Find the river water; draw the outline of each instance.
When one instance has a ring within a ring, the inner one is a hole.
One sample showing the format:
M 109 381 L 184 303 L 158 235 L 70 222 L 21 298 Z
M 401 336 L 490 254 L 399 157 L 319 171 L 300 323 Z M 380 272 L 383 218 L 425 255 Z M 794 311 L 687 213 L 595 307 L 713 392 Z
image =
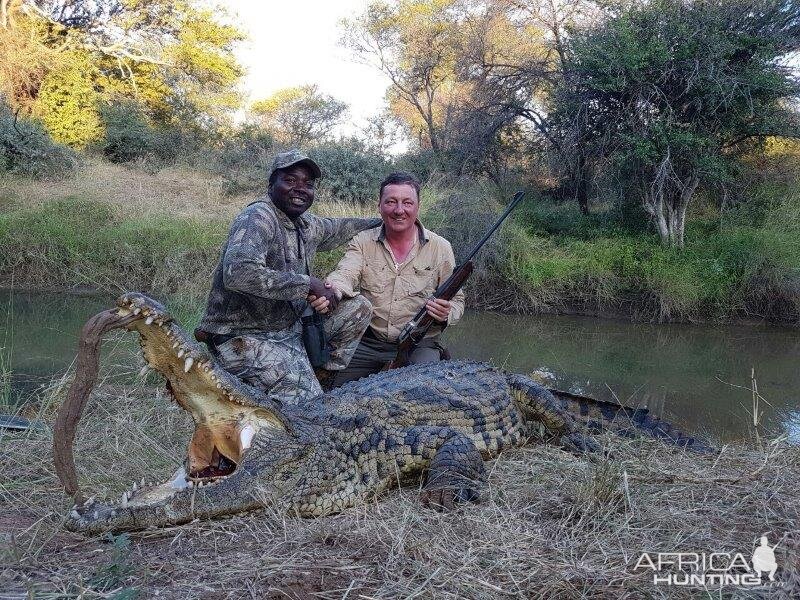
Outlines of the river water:
M 753 396 L 751 374 L 763 399 L 759 403 L 760 418 L 766 431 L 787 434 L 793 442 L 800 443 L 800 330 L 763 324 L 713 325 L 668 324 L 640 324 L 578 316 L 516 316 L 468 311 L 461 323 L 447 330 L 444 337 L 454 357 L 488 360 L 511 371 L 533 373 L 552 387 L 604 399 L 616 399 L 629 405 L 644 406 L 677 422 L 685 429 L 729 440 L 745 438 L 752 429 Z M 78 332 L 88 317 L 111 306 L 111 297 L 35 293 L 1 292 L 0 301 L 0 366 L 10 375 L 12 401 L 23 402 L 37 397 L 43 387 L 64 373 L 74 359 Z M 104 351 L 107 361 L 121 365 L 115 370 L 120 373 L 134 371 L 136 362 L 127 356 L 136 346 L 132 335 L 126 341 L 112 343 L 113 349 Z

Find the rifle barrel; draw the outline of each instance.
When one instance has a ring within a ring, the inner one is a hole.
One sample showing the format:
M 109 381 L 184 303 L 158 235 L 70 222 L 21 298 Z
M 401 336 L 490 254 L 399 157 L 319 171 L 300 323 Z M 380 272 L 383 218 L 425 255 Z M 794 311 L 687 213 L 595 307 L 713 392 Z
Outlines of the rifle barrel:
M 523 198 L 525 192 L 520 190 L 516 192 L 511 202 L 499 219 L 494 225 L 475 246 L 464 262 L 470 261 L 501 224 L 505 219 Z

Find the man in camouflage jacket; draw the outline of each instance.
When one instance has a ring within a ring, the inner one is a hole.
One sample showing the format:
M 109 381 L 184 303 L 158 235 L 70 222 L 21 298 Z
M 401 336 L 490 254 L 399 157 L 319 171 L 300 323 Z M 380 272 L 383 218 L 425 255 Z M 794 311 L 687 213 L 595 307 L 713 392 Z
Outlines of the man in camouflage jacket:
M 310 304 L 318 312 L 326 315 L 324 329 L 331 347 L 330 360 L 323 366 L 330 371 L 341 370 L 347 365 L 370 321 L 371 305 L 362 295 L 339 303 L 335 293 L 320 280 L 310 275 L 309 266 L 316 251 L 330 250 L 347 242 L 358 232 L 380 225 L 381 219 L 343 218 L 324 218 L 305 212 L 314 201 L 314 183 L 322 174 L 315 162 L 296 149 L 276 156 L 269 179 L 268 195 L 248 205 L 234 220 L 214 275 L 206 311 L 199 328 L 209 338 L 209 344 L 224 368 L 253 386 L 280 396 L 288 403 L 323 393 L 309 361 L 303 343 L 300 317 Z

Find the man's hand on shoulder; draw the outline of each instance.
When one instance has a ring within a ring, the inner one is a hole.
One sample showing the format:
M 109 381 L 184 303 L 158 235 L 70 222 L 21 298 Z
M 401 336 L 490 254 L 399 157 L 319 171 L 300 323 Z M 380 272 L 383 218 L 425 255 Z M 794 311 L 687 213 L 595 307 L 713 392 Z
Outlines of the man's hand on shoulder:
M 434 298 L 427 301 L 426 304 L 427 313 L 435 320 L 439 322 L 447 322 L 451 307 L 451 302 L 447 300 L 436 298 Z
M 330 283 L 310 276 L 308 301 L 314 310 L 321 314 L 326 314 L 335 310 L 342 296 L 340 291 Z

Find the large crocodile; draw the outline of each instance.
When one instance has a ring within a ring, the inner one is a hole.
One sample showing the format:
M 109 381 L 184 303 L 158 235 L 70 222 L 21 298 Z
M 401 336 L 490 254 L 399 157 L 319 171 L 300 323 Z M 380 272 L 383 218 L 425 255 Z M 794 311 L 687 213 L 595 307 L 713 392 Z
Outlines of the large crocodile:
M 171 525 L 259 508 L 275 502 L 291 513 L 306 517 L 327 515 L 360 503 L 392 486 L 424 476 L 422 501 L 437 507 L 451 508 L 456 502 L 479 500 L 484 476 L 483 460 L 524 442 L 534 425 L 566 447 L 581 450 L 597 449 L 597 443 L 586 435 L 587 427 L 616 421 L 692 450 L 708 449 L 645 411 L 550 391 L 525 376 L 505 373 L 484 363 L 451 361 L 392 370 L 344 386 L 299 405 L 289 405 L 246 385 L 219 367 L 210 353 L 192 340 L 159 303 L 141 294 L 129 293 L 118 298 L 117 307 L 90 318 L 81 334 L 76 378 L 55 423 L 54 452 L 57 473 L 76 503 L 66 521 L 67 528 L 90 533 Z M 164 376 L 172 396 L 193 418 L 196 426 L 184 465 L 166 482 L 156 485 L 135 485 L 114 504 L 83 499 L 78 486 L 71 446 L 78 421 L 97 376 L 99 344 L 105 331 L 121 327 L 138 332 L 146 363 Z

